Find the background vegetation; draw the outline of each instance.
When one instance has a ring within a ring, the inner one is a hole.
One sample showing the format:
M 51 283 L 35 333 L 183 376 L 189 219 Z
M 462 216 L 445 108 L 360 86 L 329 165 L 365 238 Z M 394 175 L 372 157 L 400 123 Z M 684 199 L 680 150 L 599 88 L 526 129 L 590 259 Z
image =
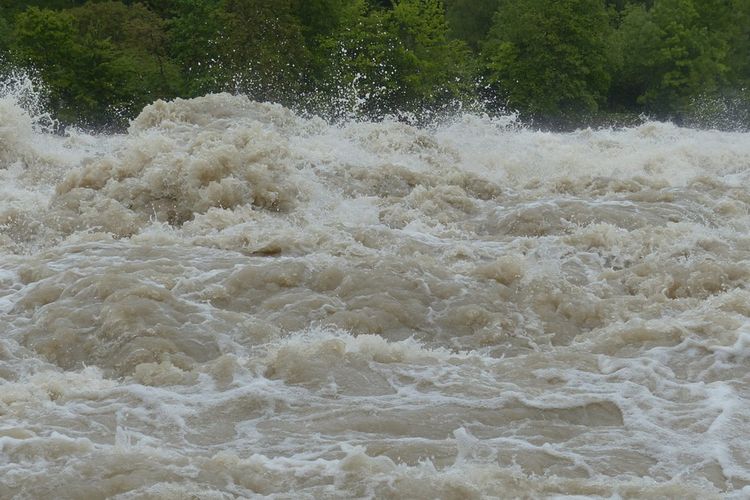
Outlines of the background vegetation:
M 276 101 L 295 108 L 336 118 L 353 112 L 373 119 L 395 113 L 431 114 L 475 106 L 488 111 L 512 110 L 541 126 L 565 127 L 630 120 L 642 113 L 695 125 L 726 127 L 750 124 L 750 0 L 160 0 L 126 1 L 33 0 L 26 2 L 0 0 L 0 58 L 7 67 L 26 67 L 44 80 L 52 110 L 64 122 L 92 126 L 121 125 L 156 98 L 188 97 L 226 90 L 247 93 L 252 99 Z

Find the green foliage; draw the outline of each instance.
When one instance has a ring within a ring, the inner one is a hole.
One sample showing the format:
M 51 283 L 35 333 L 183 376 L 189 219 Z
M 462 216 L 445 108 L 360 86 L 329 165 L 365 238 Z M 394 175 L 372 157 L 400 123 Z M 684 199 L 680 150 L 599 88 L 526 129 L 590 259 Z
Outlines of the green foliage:
M 168 96 L 175 95 L 180 91 L 181 79 L 178 66 L 170 60 L 169 47 L 169 40 L 166 33 L 166 22 L 139 2 L 129 6 L 116 1 L 107 1 L 99 3 L 88 3 L 83 7 L 70 10 L 76 19 L 80 35 L 108 41 L 115 47 L 119 66 L 130 71 L 135 68 L 139 74 L 136 82 L 127 80 L 131 87 L 127 92 L 140 102 L 134 102 L 135 107 L 139 107 L 159 96 Z
M 374 117 L 400 113 L 455 109 L 460 104 L 476 102 L 479 93 L 491 108 L 514 108 L 542 123 L 567 126 L 617 117 L 626 121 L 644 110 L 659 117 L 679 117 L 689 122 L 727 126 L 731 120 L 746 120 L 750 113 L 750 4 L 747 0 L 88 0 L 0 0 L 0 63 L 31 67 L 45 82 L 53 112 L 64 121 L 95 125 L 123 123 L 154 99 L 230 90 L 247 93 L 252 99 L 276 101 L 333 116 L 356 114 Z
M 750 3 L 746 0 L 732 0 L 730 7 L 731 16 L 724 25 L 716 28 L 722 32 L 726 33 L 728 38 L 728 47 L 727 64 L 729 68 L 729 76 L 734 88 L 745 88 L 750 90 Z
M 80 60 L 86 56 L 84 49 L 76 40 L 76 30 L 74 24 L 74 18 L 71 14 L 33 7 L 16 17 L 13 35 L 13 47 L 16 60 L 37 68 L 48 83 L 50 90 L 50 101 L 53 107 L 59 110 L 61 120 L 74 119 L 74 111 L 68 108 L 68 103 L 73 101 L 76 95 L 84 93 L 80 88 L 80 80 L 76 67 L 80 65 Z
M 11 26 L 7 19 L 2 15 L 2 11 L 0 11 L 0 53 L 5 54 L 9 50 L 10 44 L 10 38 L 12 30 Z
M 507 100 L 508 106 L 534 117 L 569 120 L 596 111 L 604 101 L 609 84 L 607 37 L 609 29 L 608 18 L 601 0 L 503 0 L 495 16 L 493 25 L 482 50 L 487 81 L 502 99 Z
M 464 42 L 449 39 L 443 4 L 437 0 L 400 0 L 390 9 L 370 8 L 363 2 L 356 2 L 343 29 L 323 41 L 323 46 L 327 48 L 332 65 L 328 80 L 338 87 L 349 91 L 350 105 L 372 116 L 446 106 L 466 99 L 472 94 L 474 85 L 470 51 Z
M 16 60 L 39 70 L 50 91 L 50 101 L 62 120 L 92 125 L 117 123 L 127 116 L 131 116 L 156 97 L 176 95 L 179 83 L 177 68 L 167 60 L 163 47 L 165 38 L 160 19 L 139 5 L 127 7 L 119 2 L 92 3 L 62 12 L 33 7 L 17 15 L 13 37 L 13 52 Z
M 492 24 L 493 15 L 497 10 L 501 0 L 446 0 L 446 18 L 450 28 L 450 33 L 453 38 L 464 40 L 473 50 L 478 51 L 481 43 L 486 36 Z
M 224 90 L 225 85 L 231 78 L 226 47 L 227 37 L 224 27 L 228 24 L 227 16 L 222 7 L 220 0 L 175 0 L 175 16 L 168 21 L 171 52 L 173 59 L 179 66 L 186 81 L 186 95 L 194 96 L 213 91 Z
M 351 3 L 347 0 L 296 0 L 293 5 L 293 9 L 300 22 L 308 46 L 313 46 L 319 37 L 329 35 L 338 29 L 346 16 L 347 10 L 347 6 Z
M 173 53 L 187 78 L 189 95 L 197 95 L 208 91 L 227 90 L 239 90 L 249 93 L 253 98 L 288 101 L 304 89 L 308 90 L 314 86 L 312 80 L 319 76 L 327 62 L 325 51 L 320 50 L 317 40 L 335 30 L 344 16 L 346 0 L 242 0 L 175 0 L 174 16 L 169 22 Z
M 711 27 L 708 21 L 712 17 L 722 15 L 722 2 L 709 0 L 656 0 L 652 9 L 647 10 L 642 6 L 632 6 L 626 9 L 617 37 L 622 51 L 622 66 L 617 79 L 618 83 L 613 90 L 613 96 L 627 105 L 640 105 L 661 115 L 684 112 L 693 98 L 716 95 L 724 82 L 729 69 L 726 63 L 728 50 L 725 34 L 719 31 L 717 26 Z M 702 2 L 701 11 L 695 7 Z
M 87 0 L 27 0 L 23 2 L 19 2 L 18 0 L 0 0 L 0 9 L 5 11 L 12 15 L 34 7 L 42 9 L 59 10 L 79 6 L 84 4 Z
M 645 7 L 633 5 L 626 9 L 620 27 L 612 36 L 612 47 L 616 53 L 615 76 L 610 92 L 612 101 L 623 108 L 628 109 L 635 108 L 638 104 L 639 99 L 649 87 L 654 85 L 655 76 L 651 73 L 643 73 L 641 68 L 633 67 L 634 51 L 644 56 L 647 52 L 646 47 L 656 47 L 659 42 L 659 33 L 656 25 L 650 21 L 649 14 Z
M 448 39 L 448 27 L 442 2 L 437 0 L 402 0 L 393 7 L 392 15 L 401 45 L 400 56 L 404 63 L 404 80 L 409 91 L 408 100 L 422 106 L 431 106 L 469 97 L 474 87 L 470 52 L 465 42 Z
M 391 111 L 391 103 L 404 101 L 403 90 L 399 76 L 400 68 L 397 47 L 400 43 L 392 31 L 389 14 L 386 10 L 368 8 L 363 0 L 354 0 L 350 6 L 344 27 L 339 31 L 321 39 L 321 47 L 331 62 L 322 81 L 322 86 L 326 94 L 338 97 L 338 107 L 343 107 L 342 113 L 354 109 L 370 115 L 381 115 Z M 333 110 L 333 114 L 337 114 L 339 110 Z
M 133 3 L 137 4 L 139 3 L 162 18 L 167 19 L 175 15 L 178 6 L 179 0 L 129 0 L 123 3 L 129 4 Z
M 258 100 L 271 100 L 289 103 L 305 87 L 309 53 L 304 42 L 303 29 L 295 15 L 293 0 L 226 0 L 224 6 L 226 17 L 225 63 L 230 73 L 234 76 L 238 89 Z
M 352 10 L 357 8 L 351 0 L 295 0 L 293 8 L 300 25 L 308 53 L 308 59 L 306 68 L 307 74 L 307 91 L 315 93 L 320 86 L 320 82 L 324 79 L 330 63 L 328 51 L 323 42 L 333 34 L 339 31 L 341 27 L 351 16 Z

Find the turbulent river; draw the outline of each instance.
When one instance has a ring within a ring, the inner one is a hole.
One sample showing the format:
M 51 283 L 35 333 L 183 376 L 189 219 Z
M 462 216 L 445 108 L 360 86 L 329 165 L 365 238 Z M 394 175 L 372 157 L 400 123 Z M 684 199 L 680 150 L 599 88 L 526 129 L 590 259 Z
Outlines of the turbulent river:
M 427 128 L 393 121 L 330 124 L 321 119 L 301 117 L 280 106 L 221 94 L 147 106 L 124 134 L 45 133 L 11 94 L 0 98 L 0 498 L 55 499 L 402 498 L 745 498 L 750 488 L 750 134 L 685 129 L 655 122 L 627 129 L 547 133 L 515 126 L 512 121 L 469 115 Z

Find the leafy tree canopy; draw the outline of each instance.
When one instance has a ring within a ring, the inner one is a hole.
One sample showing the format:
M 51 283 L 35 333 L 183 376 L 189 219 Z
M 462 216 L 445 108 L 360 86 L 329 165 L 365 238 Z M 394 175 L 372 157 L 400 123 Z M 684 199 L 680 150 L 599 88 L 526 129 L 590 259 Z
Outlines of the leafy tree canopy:
M 750 117 L 750 2 L 744 0 L 91 0 L 0 0 L 0 63 L 32 68 L 46 82 L 53 112 L 64 121 L 99 125 L 125 122 L 145 104 L 157 98 L 188 97 L 216 91 L 246 92 L 253 99 L 274 101 L 330 116 L 357 114 L 373 117 L 402 113 L 453 110 L 465 105 L 484 101 L 488 110 L 512 108 L 541 124 L 568 126 L 623 114 L 683 118 L 708 124 L 723 123 L 716 116 Z
M 628 6 L 617 35 L 623 56 L 623 63 L 618 75 L 618 83 L 615 89 L 627 104 L 634 104 L 662 113 L 681 113 L 686 109 L 692 97 L 718 94 L 728 75 L 727 59 L 729 47 L 725 34 L 710 26 L 710 18 L 728 14 L 723 6 L 725 2 L 709 0 L 656 0 L 651 10 L 639 5 Z
M 598 0 L 527 0 L 521 1 L 503 0 L 494 18 L 493 25 L 483 46 L 484 71 L 488 82 L 502 99 L 507 100 L 508 106 L 531 116 L 571 118 L 596 111 L 604 101 L 610 81 L 606 45 L 610 30 L 607 13 L 602 2 Z

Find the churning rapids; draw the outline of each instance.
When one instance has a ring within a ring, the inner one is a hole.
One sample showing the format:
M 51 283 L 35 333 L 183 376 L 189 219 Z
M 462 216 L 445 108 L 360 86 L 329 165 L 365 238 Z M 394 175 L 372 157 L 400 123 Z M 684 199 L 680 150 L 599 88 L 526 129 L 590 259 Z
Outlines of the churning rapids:
M 545 133 L 471 114 L 427 129 L 396 122 L 331 124 L 317 118 L 303 118 L 280 106 L 223 94 L 147 106 L 124 135 L 48 134 L 10 94 L 0 98 L 0 498 L 314 498 L 663 497 L 686 498 L 746 497 L 750 488 L 750 134 L 683 129 L 668 123 L 649 123 L 630 129 Z

